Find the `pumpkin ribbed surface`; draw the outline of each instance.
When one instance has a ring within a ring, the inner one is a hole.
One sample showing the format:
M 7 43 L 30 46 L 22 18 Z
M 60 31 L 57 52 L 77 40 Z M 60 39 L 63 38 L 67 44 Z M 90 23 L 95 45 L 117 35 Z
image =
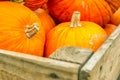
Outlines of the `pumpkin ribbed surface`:
M 109 5 L 111 8 L 114 13 L 119 7 L 120 9 L 120 0 L 105 0 Z
M 39 19 L 36 15 L 36 14 L 26 7 L 22 5 L 16 3 L 10 2 L 0 2 L 0 36 L 1 34 L 0 39 L 0 49 L 10 50 L 12 51 L 21 52 L 29 54 L 42 56 L 43 54 L 44 44 L 45 38 L 45 34 L 43 29 L 41 25 L 41 23 Z M 40 29 L 37 32 L 36 26 Z M 36 23 L 37 25 L 35 25 Z M 33 27 L 30 27 L 31 26 Z
M 83 48 L 88 48 L 94 50 L 95 52 L 104 41 L 107 37 L 107 35 L 103 28 L 100 28 L 102 27 L 92 22 L 85 21 L 81 21 L 79 24 L 79 19 L 75 18 L 70 22 L 72 23 L 69 22 L 65 22 L 58 25 L 51 30 L 48 34 L 46 40 L 46 45 L 45 49 L 46 53 L 45 54 L 47 58 L 50 54 L 51 54 L 57 49 L 63 46 L 77 46 Z M 76 14 L 78 14 L 77 12 Z
M 35 12 L 39 18 L 45 30 L 46 34 L 55 26 L 55 23 L 51 16 L 43 9 L 39 8 L 36 10 L 35 11 Z
M 25 4 L 25 6 L 29 7 L 30 9 L 35 10 L 41 7 L 45 4 L 46 4 L 48 0 L 24 0 Z
M 80 11 L 81 13 L 81 21 L 91 21 L 96 23 L 102 26 L 107 23 L 110 19 L 110 17 L 112 14 L 112 12 L 109 5 L 103 0 L 49 0 L 48 3 L 48 8 L 51 15 L 57 19 L 62 22 L 70 21 L 70 17 L 71 18 L 73 12 L 76 11 Z

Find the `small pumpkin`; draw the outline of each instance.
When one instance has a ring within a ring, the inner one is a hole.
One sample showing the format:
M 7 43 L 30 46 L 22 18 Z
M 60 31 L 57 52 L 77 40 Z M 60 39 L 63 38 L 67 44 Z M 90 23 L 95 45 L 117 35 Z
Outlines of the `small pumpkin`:
M 81 21 L 91 21 L 96 23 L 102 26 L 106 24 L 109 21 L 112 14 L 111 8 L 110 7 L 105 0 L 48 0 L 48 9 L 51 15 L 55 18 L 61 22 L 71 21 L 70 20 L 70 19 L 72 15 L 73 12 L 76 11 L 80 11 L 81 13 Z
M 28 8 L 24 6 L 13 2 L 9 2 L 5 1 L 6 2 L 0 2 L 0 49 L 9 50 L 17 52 L 20 52 L 32 55 L 43 56 L 43 53 L 45 41 L 45 33 L 41 23 L 37 15 L 32 11 Z
M 41 7 L 49 1 L 47 0 L 24 0 L 25 4 L 23 4 L 31 9 L 31 10 L 35 10 Z
M 36 13 L 40 20 L 42 25 L 43 25 L 43 26 L 45 30 L 46 35 L 55 25 L 55 23 L 52 18 L 44 9 L 38 8 L 38 9 L 34 11 Z
M 111 23 L 117 25 L 117 27 L 120 23 L 120 8 L 112 15 L 111 19 Z
M 80 21 L 80 12 L 76 11 L 75 11 L 72 17 L 71 22 L 72 23 L 68 22 L 65 22 L 58 25 L 51 30 L 48 34 L 46 38 L 45 55 L 47 57 L 51 54 L 57 49 L 63 46 L 75 46 L 83 48 L 89 48 L 95 51 L 96 51 L 105 40 L 107 37 L 107 35 L 103 28 L 95 23 L 86 21 Z
M 104 28 L 104 29 L 106 32 L 109 37 L 110 35 L 117 27 L 116 25 L 112 24 L 106 24 Z
M 120 0 L 105 0 L 109 5 L 111 8 L 114 13 L 120 6 Z

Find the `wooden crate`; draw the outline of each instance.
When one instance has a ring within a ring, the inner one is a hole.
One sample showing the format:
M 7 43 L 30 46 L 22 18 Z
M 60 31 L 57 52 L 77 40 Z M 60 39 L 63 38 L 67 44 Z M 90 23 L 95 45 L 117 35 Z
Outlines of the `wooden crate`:
M 5 50 L 0 50 L 0 80 L 117 80 L 120 70 L 120 47 L 120 26 L 118 26 L 118 27 L 101 46 L 94 54 L 93 51 L 85 49 L 82 49 L 74 47 L 64 47 L 59 49 L 50 56 L 50 58 L 46 58 L 29 55 L 19 53 Z M 61 55 L 58 54 L 61 53 Z

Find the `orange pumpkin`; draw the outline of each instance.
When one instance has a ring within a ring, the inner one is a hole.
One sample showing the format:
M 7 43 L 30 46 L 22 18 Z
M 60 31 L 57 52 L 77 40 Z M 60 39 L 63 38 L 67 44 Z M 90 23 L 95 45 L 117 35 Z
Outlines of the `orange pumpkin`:
M 104 29 L 108 35 L 108 36 L 118 27 L 116 25 L 112 24 L 106 24 L 104 28 Z
M 79 19 L 80 21 L 80 14 L 77 10 L 77 12 L 74 12 L 71 22 L 71 23 L 69 22 L 65 22 L 58 25 L 51 30 L 48 34 L 46 38 L 45 55 L 47 57 L 51 54 L 57 49 L 63 46 L 77 46 L 83 48 L 89 48 L 95 51 L 99 48 L 99 47 L 104 41 L 107 37 L 107 35 L 103 28 L 100 28 L 102 27 L 92 22 L 85 21 L 81 21 L 80 23 Z
M 13 51 L 20 52 L 33 55 L 43 56 L 44 45 L 45 39 L 45 35 L 44 30 L 40 21 L 37 15 L 32 11 L 26 7 L 22 5 L 12 2 L 0 2 L 0 36 L 1 34 L 0 39 L 0 49 L 10 50 Z
M 117 25 L 117 27 L 120 23 L 120 8 L 112 15 L 111 19 L 111 23 Z
M 51 15 L 55 18 L 62 22 L 70 21 L 70 19 L 72 15 L 73 12 L 76 11 L 76 10 L 81 12 L 81 21 L 91 21 L 96 23 L 102 26 L 108 22 L 109 21 L 112 14 L 112 12 L 109 5 L 103 0 L 48 0 L 48 9 Z
M 33 10 L 35 10 L 41 7 L 45 4 L 46 4 L 48 0 L 24 0 L 25 4 L 23 4 Z
M 114 13 L 120 6 L 120 0 L 105 0 L 109 5 L 111 8 Z
M 46 34 L 55 26 L 55 23 L 50 15 L 44 10 L 40 8 L 39 7 L 36 11 L 35 9 L 35 12 L 39 18 L 45 30 Z

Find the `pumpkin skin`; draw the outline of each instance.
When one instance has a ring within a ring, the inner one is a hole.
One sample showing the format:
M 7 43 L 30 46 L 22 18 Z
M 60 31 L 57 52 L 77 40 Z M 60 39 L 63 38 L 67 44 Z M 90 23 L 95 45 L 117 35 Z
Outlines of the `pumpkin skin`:
M 111 8 L 114 13 L 120 6 L 120 0 L 105 0 L 109 5 Z
M 9 2 L 5 1 L 6 2 L 0 2 L 0 36 L 1 34 L 0 39 L 0 49 L 8 50 L 12 51 L 25 53 L 27 54 L 39 56 L 43 56 L 43 53 L 45 41 L 45 33 L 40 21 L 36 14 L 28 8 L 24 6 L 13 2 Z M 34 30 L 37 30 L 33 27 L 35 27 L 38 26 L 39 28 L 38 32 L 33 36 Z M 35 23 L 38 25 L 34 25 L 31 27 L 32 23 L 33 24 Z M 32 33 L 28 31 L 30 31 L 31 31 L 32 30 Z M 31 34 L 32 36 L 29 35 Z M 32 27 L 33 29 L 31 29 Z M 28 27 L 28 30 L 27 29 Z
M 112 12 L 109 5 L 103 0 L 48 0 L 48 9 L 51 15 L 55 18 L 62 22 L 70 21 L 70 19 L 72 15 L 73 12 L 76 11 L 80 11 L 81 13 L 81 21 L 91 21 L 96 23 L 100 25 L 101 26 L 102 26 L 108 22 L 109 21 L 112 14 Z
M 76 11 L 73 15 L 71 22 L 72 23 L 68 22 L 65 22 L 58 25 L 51 30 L 48 34 L 46 38 L 45 55 L 47 57 L 49 57 L 50 53 L 51 54 L 57 49 L 63 46 L 75 46 L 83 48 L 88 48 L 94 50 L 95 52 L 98 48 L 104 41 L 107 37 L 107 35 L 103 28 L 100 28 L 102 27 L 92 22 L 84 21 L 79 22 L 79 18 L 78 20 L 79 15 L 77 18 L 74 18 L 75 14 L 76 16 Z
M 43 25 L 46 35 L 55 25 L 55 23 L 52 18 L 44 9 L 38 8 L 38 9 L 34 11 L 36 13 L 40 20 L 42 25 Z
M 111 17 L 111 23 L 114 24 L 118 26 L 120 23 L 120 7 Z
M 117 28 L 117 26 L 113 24 L 106 24 L 104 28 L 104 29 L 106 32 L 109 37 L 113 31 Z
M 24 5 L 28 7 L 32 10 L 35 10 L 41 7 L 45 4 L 46 4 L 48 0 L 24 0 L 25 4 Z

